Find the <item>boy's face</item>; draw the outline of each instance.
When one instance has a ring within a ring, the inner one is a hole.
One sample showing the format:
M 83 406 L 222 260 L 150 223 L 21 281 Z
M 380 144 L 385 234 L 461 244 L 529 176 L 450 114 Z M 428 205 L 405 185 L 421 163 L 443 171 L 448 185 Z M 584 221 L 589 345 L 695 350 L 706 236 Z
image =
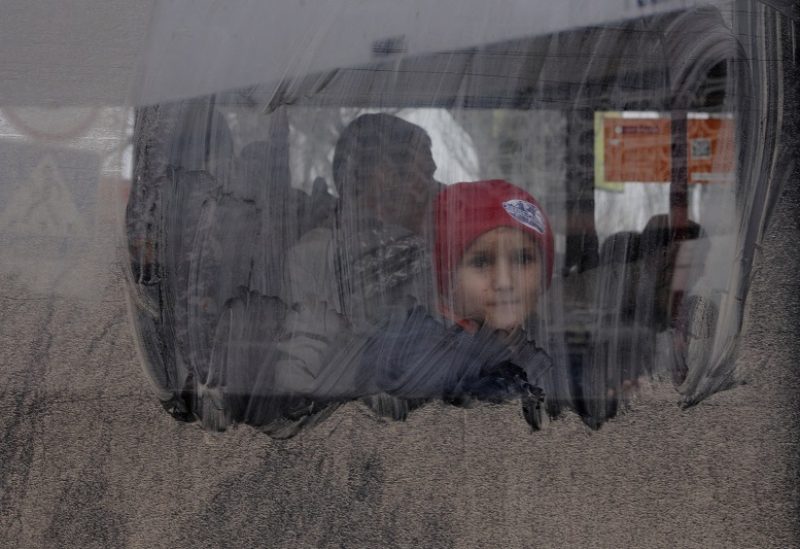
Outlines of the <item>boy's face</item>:
M 475 320 L 491 328 L 510 331 L 519 326 L 536 309 L 541 283 L 541 257 L 535 238 L 520 230 L 508 227 L 501 227 L 484 233 L 474 241 L 466 251 L 456 271 L 451 298 L 452 312 L 461 318 Z

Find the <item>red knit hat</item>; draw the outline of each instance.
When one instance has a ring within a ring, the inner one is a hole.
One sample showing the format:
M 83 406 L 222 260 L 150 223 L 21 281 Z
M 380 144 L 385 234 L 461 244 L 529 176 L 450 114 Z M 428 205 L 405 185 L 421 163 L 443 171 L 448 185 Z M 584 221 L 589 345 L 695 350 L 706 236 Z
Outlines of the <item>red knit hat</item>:
M 552 277 L 554 257 L 553 235 L 548 219 L 536 199 L 525 191 L 504 180 L 489 180 L 483 181 L 457 183 L 446 187 L 437 195 L 434 208 L 435 222 L 435 264 L 439 294 L 445 294 L 454 271 L 470 244 L 482 234 L 499 227 L 517 228 L 533 236 L 540 245 L 545 262 L 546 283 L 548 287 Z

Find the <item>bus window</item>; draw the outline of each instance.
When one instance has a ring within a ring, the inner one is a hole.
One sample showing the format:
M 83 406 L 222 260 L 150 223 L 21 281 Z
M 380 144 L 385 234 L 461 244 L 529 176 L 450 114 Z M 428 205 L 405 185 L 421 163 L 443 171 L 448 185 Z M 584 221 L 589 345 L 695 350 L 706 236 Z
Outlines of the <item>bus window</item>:
M 433 399 L 460 406 L 514 400 L 534 430 L 548 417 L 574 413 L 595 428 L 620 411 L 643 379 L 672 384 L 686 406 L 730 385 L 732 344 L 738 336 L 760 212 L 775 190 L 758 184 L 772 157 L 751 152 L 761 122 L 749 91 L 770 69 L 743 62 L 749 54 L 734 30 L 734 7 L 705 7 L 434 52 L 408 52 L 403 38 L 381 43 L 371 62 L 354 67 L 318 67 L 309 73 L 186 99 L 138 107 L 136 116 L 133 184 L 126 213 L 130 274 L 128 281 L 146 367 L 172 414 L 216 430 L 244 422 L 282 438 L 327 418 L 341 403 L 359 400 L 377 414 L 400 420 Z

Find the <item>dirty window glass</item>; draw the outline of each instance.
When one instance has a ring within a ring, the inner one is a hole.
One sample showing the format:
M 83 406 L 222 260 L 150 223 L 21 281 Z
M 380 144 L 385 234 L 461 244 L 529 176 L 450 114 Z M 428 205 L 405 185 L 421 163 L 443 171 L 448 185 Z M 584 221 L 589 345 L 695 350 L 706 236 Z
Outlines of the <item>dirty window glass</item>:
M 332 42 L 339 19 L 306 5 L 309 31 L 293 37 L 290 48 L 249 32 L 260 8 L 205 12 L 174 30 L 182 2 L 154 8 L 152 36 L 128 98 L 111 106 L 32 106 L 19 101 L 0 107 L 0 153 L 8 183 L 0 187 L 0 227 L 6 293 L 120 300 L 116 287 L 104 288 L 92 274 L 118 267 L 144 374 L 164 408 L 176 418 L 214 431 L 245 423 L 282 439 L 325 420 L 345 403 L 356 402 L 376 417 L 401 421 L 433 401 L 459 407 L 514 402 L 521 420 L 537 431 L 550 420 L 572 414 L 594 429 L 624 410 L 648 382 L 667 385 L 687 408 L 736 383 L 735 357 L 757 244 L 790 165 L 780 144 L 788 118 L 780 109 L 787 71 L 778 36 L 792 24 L 781 10 L 749 2 L 716 2 L 678 11 L 654 1 L 612 12 L 553 17 L 548 28 L 518 19 L 500 30 L 464 19 L 462 31 L 432 13 L 430 33 L 398 16 L 349 41 Z M 219 40 L 212 56 L 195 42 L 200 28 L 222 35 L 234 26 L 246 47 L 234 56 Z M 364 9 L 352 21 L 380 17 Z
M 748 251 L 760 229 L 752 220 L 770 189 L 750 184 L 766 166 L 748 148 L 758 128 L 750 94 L 757 81 L 729 11 L 703 8 L 436 53 L 401 56 L 352 69 L 339 68 L 182 100 L 142 106 L 135 111 L 133 179 L 125 216 L 130 291 L 146 367 L 167 409 L 181 419 L 198 420 L 212 430 L 247 422 L 275 436 L 290 436 L 330 415 L 340 403 L 359 399 L 378 415 L 400 420 L 433 399 L 464 407 L 479 402 L 520 401 L 521 416 L 536 430 L 546 418 L 575 413 L 596 428 L 623 408 L 644 379 L 670 382 L 687 406 L 732 384 L 731 350 L 739 332 L 751 257 Z

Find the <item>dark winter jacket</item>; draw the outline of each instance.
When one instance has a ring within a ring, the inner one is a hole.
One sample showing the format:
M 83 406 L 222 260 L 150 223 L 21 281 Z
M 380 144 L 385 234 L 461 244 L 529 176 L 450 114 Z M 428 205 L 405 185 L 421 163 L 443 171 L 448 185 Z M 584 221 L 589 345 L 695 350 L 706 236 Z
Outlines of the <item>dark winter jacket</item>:
M 395 315 L 369 341 L 362 351 L 360 377 L 364 394 L 386 394 L 396 398 L 412 401 L 440 398 L 457 405 L 467 405 L 475 401 L 501 402 L 515 398 L 522 398 L 524 408 L 538 409 L 543 398 L 540 381 L 553 365 L 550 357 L 527 338 L 523 331 L 509 335 L 484 328 L 472 335 L 456 324 L 449 325 L 429 313 L 422 307 L 416 307 L 402 315 Z M 526 416 L 533 426 L 534 420 Z

